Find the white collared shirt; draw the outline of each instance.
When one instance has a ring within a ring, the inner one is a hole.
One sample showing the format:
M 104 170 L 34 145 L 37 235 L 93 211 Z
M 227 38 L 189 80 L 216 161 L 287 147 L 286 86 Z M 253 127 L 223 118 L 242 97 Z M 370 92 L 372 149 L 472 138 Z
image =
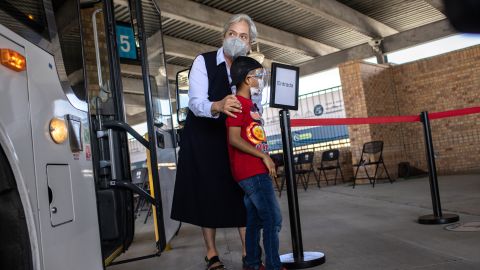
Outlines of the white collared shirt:
M 205 64 L 205 60 L 203 56 L 199 55 L 194 61 L 191 68 L 189 76 L 189 109 L 198 117 L 217 118 L 218 114 L 212 117 L 211 111 L 211 107 L 214 102 L 209 101 L 208 96 L 208 86 L 209 88 L 208 76 Z M 217 50 L 216 62 L 217 66 L 226 61 L 223 52 L 223 47 Z M 230 70 L 225 64 L 229 82 L 230 84 L 232 80 L 230 74 Z M 253 100 L 260 109 L 261 107 L 261 96 L 259 101 Z M 233 85 L 232 89 L 232 93 L 235 93 L 235 88 Z

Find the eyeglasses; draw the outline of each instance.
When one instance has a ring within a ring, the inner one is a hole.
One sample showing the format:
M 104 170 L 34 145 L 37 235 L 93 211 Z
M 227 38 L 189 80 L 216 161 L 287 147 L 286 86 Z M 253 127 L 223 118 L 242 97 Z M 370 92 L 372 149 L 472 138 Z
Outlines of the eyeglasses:
M 251 71 L 246 75 L 248 76 L 260 78 L 266 78 L 270 75 L 267 69 L 263 68 L 264 69 L 256 69 Z

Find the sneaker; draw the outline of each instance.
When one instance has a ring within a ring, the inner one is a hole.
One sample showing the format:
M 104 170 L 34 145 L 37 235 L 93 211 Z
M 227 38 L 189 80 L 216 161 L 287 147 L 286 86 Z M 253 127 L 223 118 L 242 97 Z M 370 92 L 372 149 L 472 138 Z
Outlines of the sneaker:
M 242 257 L 242 264 L 243 270 L 256 270 L 252 267 L 246 266 L 245 259 L 245 257 Z M 258 270 L 264 270 L 266 269 L 264 264 L 262 262 Z
M 243 270 L 256 270 L 252 267 L 243 267 Z M 262 264 L 261 264 L 258 270 L 264 270 L 266 269 L 264 265 Z M 283 270 L 283 268 L 281 269 Z

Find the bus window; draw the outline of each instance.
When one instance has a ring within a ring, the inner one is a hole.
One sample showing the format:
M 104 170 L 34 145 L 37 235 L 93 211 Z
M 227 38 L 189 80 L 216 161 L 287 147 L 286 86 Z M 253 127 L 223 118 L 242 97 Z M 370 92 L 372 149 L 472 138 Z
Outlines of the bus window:
M 77 1 L 73 0 L 53 0 L 52 3 L 60 46 L 61 51 L 61 55 L 56 55 L 57 60 L 61 57 L 62 61 L 57 61 L 57 66 L 63 63 L 63 67 L 58 67 L 57 69 L 63 85 L 67 82 L 66 92 L 70 91 L 68 85 L 72 88 L 71 89 L 77 98 L 83 101 L 86 101 L 87 97 L 85 85 L 85 81 L 83 57 L 83 50 L 79 14 L 79 7 Z
M 47 23 L 43 3 L 43 1 L 33 0 L 0 0 L 0 16 L 2 19 L 2 24 L 11 30 L 17 33 L 35 44 L 39 43 L 42 38 L 48 40 L 49 38 Z

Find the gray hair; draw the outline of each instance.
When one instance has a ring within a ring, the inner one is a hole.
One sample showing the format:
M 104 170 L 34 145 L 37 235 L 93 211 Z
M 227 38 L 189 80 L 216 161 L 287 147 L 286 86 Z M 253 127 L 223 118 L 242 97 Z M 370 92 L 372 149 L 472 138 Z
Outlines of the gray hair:
M 232 15 L 227 23 L 225 23 L 223 31 L 223 38 L 227 32 L 232 24 L 237 23 L 241 21 L 244 21 L 249 25 L 249 29 L 250 43 L 252 43 L 256 40 L 257 34 L 257 29 L 251 17 L 245 14 L 234 14 L 236 15 Z

